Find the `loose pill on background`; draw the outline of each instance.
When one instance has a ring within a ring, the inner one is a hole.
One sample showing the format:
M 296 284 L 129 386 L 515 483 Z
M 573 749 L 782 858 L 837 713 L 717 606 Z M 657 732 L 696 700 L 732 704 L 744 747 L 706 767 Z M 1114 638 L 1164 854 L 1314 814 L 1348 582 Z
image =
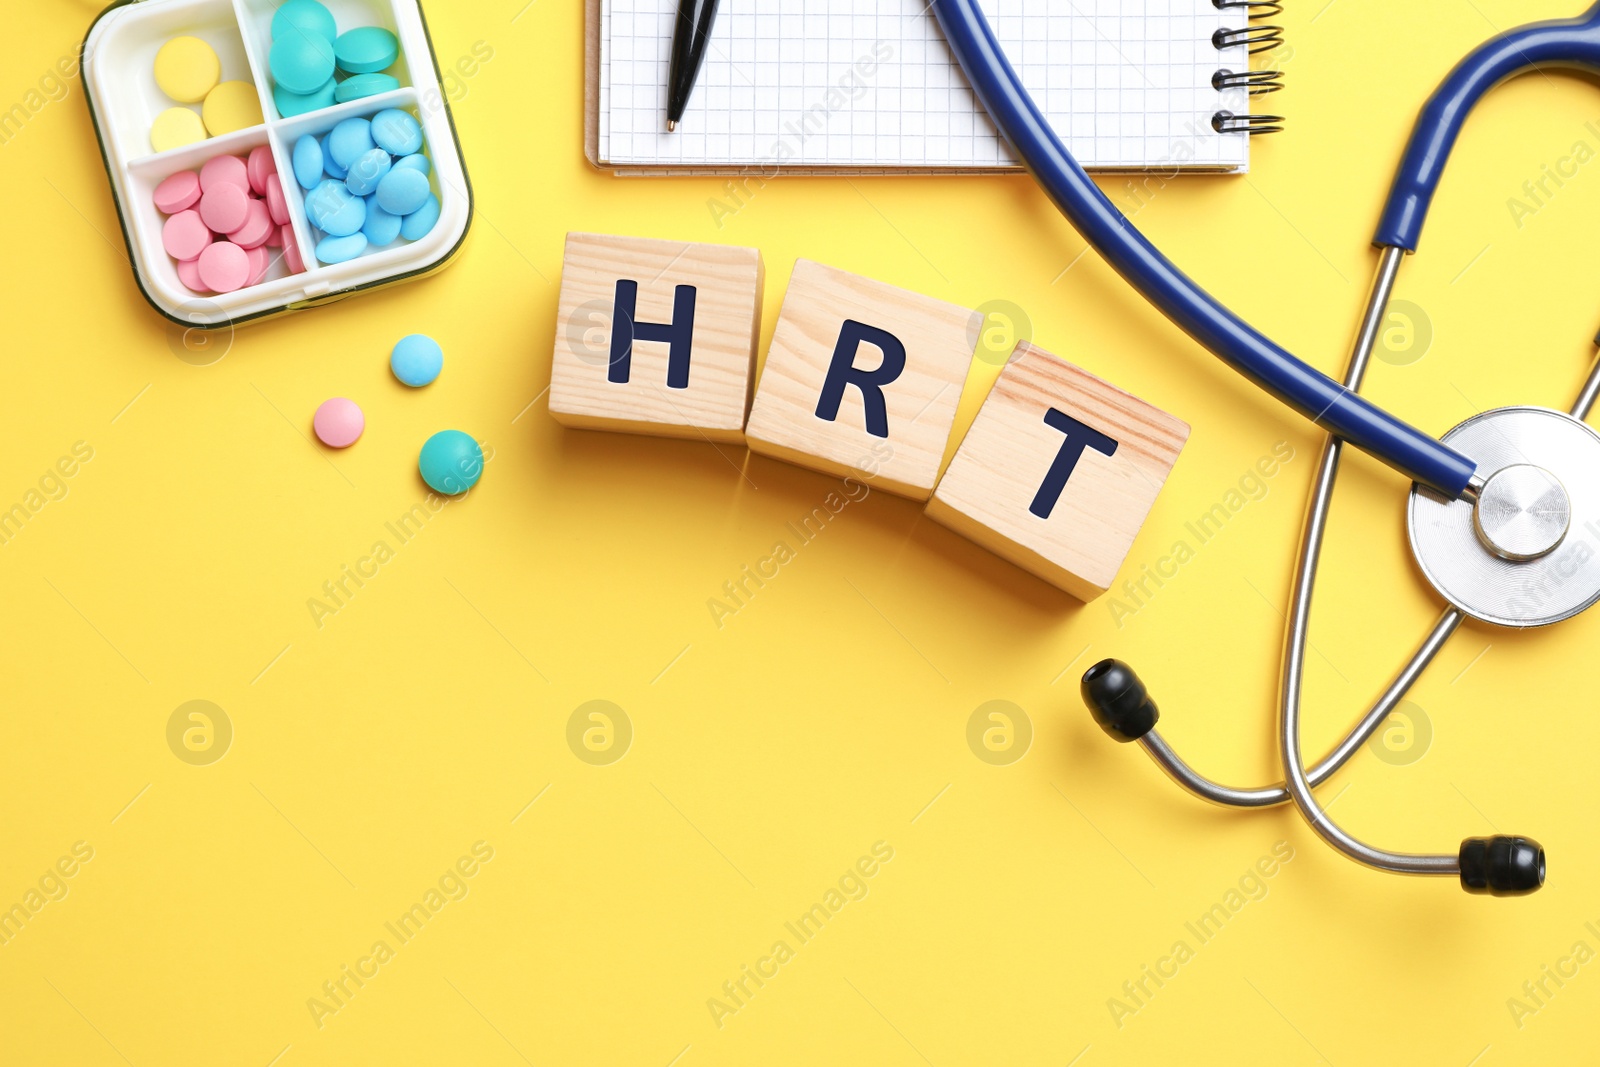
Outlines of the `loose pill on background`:
M 322 139 L 321 144 L 324 171 L 327 176 L 342 181 L 346 176 L 346 168 L 333 159 L 330 152 L 330 134 Z
M 481 478 L 484 466 L 482 449 L 470 435 L 456 430 L 448 430 L 432 435 L 424 445 L 419 456 L 419 471 L 424 481 L 437 492 L 447 495 L 458 495 L 472 489 Z
M 198 259 L 179 261 L 176 267 L 178 278 L 185 287 L 197 293 L 205 293 L 210 291 L 201 279 L 198 267 Z
M 250 186 L 245 162 L 232 155 L 220 155 L 209 160 L 200 168 L 199 175 L 200 185 L 202 192 L 208 191 L 218 184 L 231 184 L 247 190 Z
M 229 241 L 220 241 L 208 246 L 199 256 L 198 267 L 201 280 L 212 291 L 220 293 L 232 292 L 244 287 L 249 282 L 250 270 L 249 257 L 244 249 Z
M 308 194 L 305 201 L 307 216 L 315 227 L 334 237 L 343 237 L 353 235 L 361 229 L 365 222 L 366 207 L 363 199 L 352 194 L 342 182 L 330 179 L 323 182 Z
M 315 137 L 307 135 L 299 138 L 294 146 L 292 162 L 296 178 L 302 189 L 309 191 L 317 186 L 323 180 L 324 166 L 322 146 Z
M 394 34 L 387 29 L 369 26 L 350 30 L 335 39 L 334 48 L 339 68 L 351 74 L 372 73 L 382 71 L 394 64 L 398 57 L 398 42 Z
M 360 407 L 349 399 L 340 397 L 325 401 L 317 410 L 314 416 L 314 431 L 319 440 L 329 447 L 342 449 L 354 444 L 361 436 L 364 430 L 364 415 Z
M 334 15 L 322 4 L 314 0 L 286 0 L 275 13 L 271 25 L 271 33 L 274 39 L 294 33 L 309 33 L 317 35 L 331 42 L 337 37 L 337 27 Z
M 280 84 L 273 87 L 273 97 L 275 105 L 280 115 L 285 118 L 293 117 L 332 106 L 336 102 L 338 82 L 331 76 L 323 86 L 309 94 L 301 94 L 290 91 Z
M 415 388 L 426 386 L 436 380 L 442 370 L 443 358 L 442 348 L 433 338 L 418 334 L 402 338 L 393 348 L 390 362 L 392 371 L 396 378 L 406 385 Z
M 407 240 L 418 241 L 427 236 L 438 222 L 441 212 L 441 207 L 437 197 L 430 195 L 420 208 L 403 219 L 401 233 Z
M 202 192 L 199 175 L 192 171 L 185 171 L 173 175 L 161 182 L 154 191 L 153 198 L 155 205 L 159 211 L 166 215 L 172 215 L 195 206 L 199 202 Z
M 340 237 L 327 236 L 317 245 L 316 252 L 317 258 L 324 264 L 337 264 L 352 260 L 363 254 L 368 246 L 368 240 L 362 232 Z
M 248 193 L 236 185 L 220 182 L 204 193 L 199 205 L 199 215 L 207 227 L 220 234 L 230 234 L 242 227 L 249 216 L 250 199 Z
M 155 80 L 162 91 L 173 100 L 182 103 L 200 103 L 221 79 L 221 64 L 217 53 L 207 42 L 192 36 L 182 36 L 168 41 L 156 54 L 154 65 Z
M 400 89 L 400 81 L 391 75 L 379 73 L 354 74 L 338 84 L 335 95 L 338 102 L 342 103 L 374 96 Z
M 424 144 L 421 128 L 416 119 L 408 113 L 397 109 L 388 109 L 375 114 L 371 121 L 371 135 L 375 144 L 395 156 L 408 156 L 419 152 Z
M 213 242 L 213 231 L 203 220 L 199 212 L 192 208 L 175 214 L 164 223 L 162 237 L 163 245 L 168 254 L 178 261 L 194 260 Z
M 273 258 L 264 246 L 245 250 L 250 266 L 250 272 L 247 284 L 251 286 L 259 284 L 264 281 L 270 269 Z
M 394 164 L 394 169 L 414 169 L 426 176 L 431 173 L 431 164 L 427 156 L 420 154 L 412 154 L 397 160 Z
M 291 92 L 309 94 L 321 89 L 334 75 L 335 59 L 333 43 L 320 35 L 313 33 L 289 33 L 276 37 L 270 49 L 268 63 L 274 82 Z
M 367 238 L 370 246 L 377 247 L 387 246 L 399 237 L 403 220 L 381 208 L 370 196 L 367 201 L 367 217 L 362 232 Z
M 246 220 L 230 237 L 233 242 L 248 250 L 265 244 L 275 228 L 267 203 L 262 200 L 251 200 L 247 207 L 248 212 Z
M 206 140 L 206 130 L 200 115 L 186 107 L 176 107 L 163 112 L 155 119 L 151 131 L 151 141 L 154 152 L 162 152 Z
M 288 204 L 281 182 L 277 174 L 273 173 L 267 177 L 265 199 L 273 222 L 279 227 L 287 224 L 290 220 Z
M 375 146 L 370 121 L 362 118 L 351 118 L 341 122 L 329 132 L 325 150 L 340 168 L 347 171 L 352 164 Z
M 403 216 L 411 214 L 421 208 L 432 193 L 428 178 L 416 170 L 404 169 L 390 171 L 378 185 L 375 194 L 377 203 L 390 213 Z
M 222 82 L 208 94 L 202 107 L 204 125 L 213 137 L 262 124 L 263 116 L 259 95 L 251 83 L 239 81 Z
M 380 148 L 373 148 L 355 160 L 349 167 L 346 180 L 347 189 L 356 195 L 365 197 L 373 192 L 379 183 L 389 172 L 392 166 L 392 159 L 388 152 Z
M 246 169 L 250 187 L 257 195 L 265 195 L 268 176 L 276 173 L 276 166 L 270 146 L 263 145 L 251 150 L 248 156 Z

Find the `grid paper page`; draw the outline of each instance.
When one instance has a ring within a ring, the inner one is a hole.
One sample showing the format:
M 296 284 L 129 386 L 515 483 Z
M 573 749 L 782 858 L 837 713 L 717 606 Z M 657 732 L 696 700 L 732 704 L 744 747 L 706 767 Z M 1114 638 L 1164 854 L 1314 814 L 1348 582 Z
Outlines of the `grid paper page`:
M 665 133 L 666 85 L 677 0 L 604 0 L 601 16 L 599 157 L 611 166 L 717 166 L 1006 167 L 1016 162 L 975 100 L 924 0 L 724 0 L 690 108 L 676 134 Z M 1246 25 L 1243 11 L 1218 11 L 1209 0 L 983 0 L 982 7 L 1029 90 L 1082 165 L 1101 168 L 1197 167 L 1245 170 L 1248 162 L 1248 135 L 1215 133 L 1210 122 L 1217 110 L 1250 111 L 1243 89 L 1219 93 L 1210 83 L 1217 69 L 1248 70 L 1250 60 L 1243 45 L 1220 52 L 1211 41 L 1216 29 Z

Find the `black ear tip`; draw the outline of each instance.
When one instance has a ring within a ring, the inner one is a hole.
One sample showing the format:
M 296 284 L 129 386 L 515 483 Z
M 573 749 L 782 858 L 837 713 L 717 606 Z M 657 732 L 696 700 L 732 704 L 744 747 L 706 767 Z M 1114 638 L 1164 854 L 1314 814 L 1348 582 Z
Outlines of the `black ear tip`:
M 1107 659 L 1095 664 L 1084 674 L 1081 684 L 1082 697 L 1096 721 L 1113 739 L 1123 742 L 1138 740 L 1153 729 L 1159 718 L 1159 712 L 1136 673 L 1126 663 L 1113 659 Z
M 1538 890 L 1544 883 L 1546 875 L 1546 858 L 1542 846 L 1528 838 L 1502 835 L 1488 838 L 1470 838 L 1463 841 L 1459 855 L 1461 884 L 1465 890 L 1472 893 L 1502 896 L 1524 895 Z

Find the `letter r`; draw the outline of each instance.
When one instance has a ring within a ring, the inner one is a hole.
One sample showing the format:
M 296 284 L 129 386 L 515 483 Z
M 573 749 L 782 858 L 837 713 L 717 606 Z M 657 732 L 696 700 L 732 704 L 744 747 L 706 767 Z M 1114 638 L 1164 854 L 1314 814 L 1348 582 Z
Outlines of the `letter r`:
M 681 285 L 675 288 L 673 319 L 670 324 L 636 322 L 638 283 L 632 280 L 619 280 L 616 284 L 614 318 L 611 340 L 608 382 L 625 385 L 630 379 L 632 350 L 635 340 L 669 343 L 667 386 L 674 389 L 688 389 L 697 292 L 695 286 Z
M 852 320 L 846 320 L 841 330 L 815 412 L 816 416 L 826 421 L 836 421 L 846 385 L 855 385 L 862 393 L 866 429 L 869 434 L 881 438 L 888 438 L 887 411 L 882 388 L 894 381 L 904 372 L 907 356 L 903 343 L 887 331 Z M 862 342 L 877 347 L 884 354 L 880 366 L 871 370 L 857 368 L 853 362 Z
M 1114 456 L 1118 447 L 1118 442 L 1052 407 L 1046 412 L 1043 422 L 1066 435 L 1062 445 L 1029 509 L 1030 513 L 1042 519 L 1048 519 L 1085 449 L 1090 448 L 1108 457 Z

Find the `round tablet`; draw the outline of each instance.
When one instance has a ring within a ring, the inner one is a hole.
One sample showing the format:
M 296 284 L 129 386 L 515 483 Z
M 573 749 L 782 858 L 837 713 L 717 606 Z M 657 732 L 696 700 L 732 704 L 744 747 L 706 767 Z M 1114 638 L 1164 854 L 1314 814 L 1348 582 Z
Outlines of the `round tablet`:
M 431 337 L 418 334 L 402 338 L 393 348 L 390 362 L 392 371 L 397 379 L 406 385 L 415 388 L 426 386 L 436 380 L 442 370 L 443 354 L 441 346 Z
M 394 169 L 414 169 L 425 175 L 431 174 L 431 164 L 427 156 L 420 154 L 413 154 L 397 160 L 394 164 Z
M 230 236 L 233 242 L 248 250 L 264 245 L 276 227 L 271 217 L 270 210 L 264 200 L 251 200 L 247 206 L 247 220 Z
M 221 76 L 221 64 L 218 55 L 207 42 L 192 36 L 182 36 L 169 41 L 157 52 L 154 65 L 155 80 L 163 92 L 173 100 L 182 103 L 199 103 L 218 83 Z
M 325 148 L 326 152 L 341 169 L 347 171 L 352 164 L 375 146 L 370 121 L 362 118 L 351 118 L 341 122 L 330 131 Z
M 232 292 L 244 287 L 248 283 L 250 275 L 250 263 L 248 255 L 244 249 L 228 241 L 220 241 L 208 246 L 201 254 L 198 260 L 199 275 L 204 285 L 213 291 L 220 293 Z
M 392 166 L 392 159 L 388 152 L 380 148 L 373 148 L 356 159 L 349 167 L 346 180 L 347 189 L 356 195 L 364 197 L 374 192 L 379 182 L 389 173 Z
M 276 166 L 270 146 L 262 145 L 250 151 L 246 168 L 250 187 L 256 194 L 265 196 L 268 177 L 276 172 Z
M 278 228 L 290 222 L 290 218 L 288 204 L 278 175 L 274 173 L 268 176 L 266 184 L 265 199 L 272 220 Z
M 403 220 L 381 208 L 371 196 L 367 200 L 367 217 L 362 231 L 371 246 L 381 248 L 395 241 L 400 235 Z
M 332 42 L 337 35 L 337 26 L 334 16 L 324 5 L 314 0 L 286 0 L 275 13 L 271 25 L 271 35 L 276 38 L 296 33 L 313 34 Z
M 288 33 L 275 38 L 270 50 L 268 63 L 274 82 L 291 92 L 309 94 L 318 91 L 334 76 L 335 58 L 333 44 L 326 38 L 316 33 Z
M 206 129 L 199 114 L 187 107 L 175 107 L 160 114 L 153 123 L 150 136 L 153 150 L 158 153 L 206 140 Z
M 406 216 L 420 209 L 432 194 L 428 178 L 415 169 L 390 170 L 378 185 L 375 193 L 376 201 L 385 210 L 397 215 Z
M 161 182 L 154 191 L 153 198 L 156 208 L 164 214 L 172 215 L 192 207 L 199 202 L 202 192 L 199 175 L 192 171 L 185 171 L 173 175 Z
M 173 215 L 164 223 L 162 235 L 163 245 L 168 254 L 178 261 L 195 260 L 213 242 L 213 231 L 206 224 L 197 210 L 189 209 Z
M 179 261 L 176 268 L 179 280 L 186 288 L 198 293 L 205 293 L 210 291 L 200 277 L 197 258 L 196 260 Z
M 249 216 L 251 202 L 247 192 L 233 184 L 219 183 L 203 194 L 199 207 L 200 218 L 212 230 L 221 234 L 231 234 L 244 225 Z
M 321 146 L 322 150 L 324 171 L 327 176 L 342 181 L 346 176 L 346 168 L 333 159 L 330 150 L 330 134 L 322 139 Z
M 202 109 L 204 125 L 213 137 L 262 124 L 263 116 L 259 95 L 251 83 L 239 81 L 230 81 L 219 84 L 206 97 Z
M 423 134 L 417 120 L 407 112 L 389 108 L 374 115 L 371 121 L 371 133 L 374 143 L 392 155 L 399 156 L 408 156 L 419 152 L 423 145 Z
M 323 86 L 309 94 L 302 94 L 291 92 L 281 85 L 273 86 L 273 96 L 275 105 L 280 115 L 285 118 L 293 117 L 332 106 L 336 102 L 337 82 L 331 76 Z
M 357 233 L 365 223 L 366 205 L 363 199 L 352 194 L 342 182 L 330 179 L 323 182 L 306 196 L 305 205 L 307 216 L 315 227 L 332 237 L 345 237 Z
M 324 402 L 317 410 L 314 416 L 314 431 L 319 440 L 329 447 L 342 449 L 354 444 L 361 436 L 364 430 L 364 414 L 358 405 L 346 398 L 334 398 Z
M 270 269 L 273 259 L 265 246 L 246 250 L 250 266 L 248 285 L 253 286 L 259 284 L 264 281 Z
M 418 241 L 429 234 L 439 220 L 441 208 L 437 197 L 430 195 L 420 208 L 403 219 L 401 234 L 409 241 Z
M 281 225 L 275 225 L 271 234 L 270 234 L 264 247 L 271 249 L 281 249 L 283 246 L 283 241 L 282 234 L 285 227 Z
M 283 256 L 285 264 L 291 272 L 297 274 L 305 271 L 305 265 L 291 226 L 284 226 L 280 234 L 280 238 L 284 252 Z
M 316 249 L 316 256 L 322 263 L 331 265 L 350 261 L 362 255 L 368 247 L 368 242 L 363 233 L 359 232 L 343 237 L 328 237 L 319 242 Z
M 481 478 L 484 466 L 482 449 L 470 435 L 456 430 L 448 430 L 432 435 L 424 445 L 419 456 L 419 471 L 424 481 L 437 492 L 447 495 L 458 495 L 472 489 Z
M 232 184 L 248 191 L 250 185 L 246 164 L 236 156 L 224 155 L 215 157 L 204 164 L 199 171 L 200 186 L 203 193 L 220 184 Z
M 313 136 L 307 135 L 299 138 L 295 143 L 292 155 L 292 164 L 296 179 L 304 191 L 314 189 L 323 179 L 323 154 L 320 142 Z
M 351 74 L 372 73 L 382 71 L 394 64 L 398 57 L 398 41 L 393 33 L 381 27 L 362 27 L 346 32 L 335 39 L 334 48 L 339 68 Z
M 337 101 L 342 103 L 374 96 L 400 89 L 400 81 L 391 75 L 379 73 L 354 74 L 339 83 L 335 95 Z

